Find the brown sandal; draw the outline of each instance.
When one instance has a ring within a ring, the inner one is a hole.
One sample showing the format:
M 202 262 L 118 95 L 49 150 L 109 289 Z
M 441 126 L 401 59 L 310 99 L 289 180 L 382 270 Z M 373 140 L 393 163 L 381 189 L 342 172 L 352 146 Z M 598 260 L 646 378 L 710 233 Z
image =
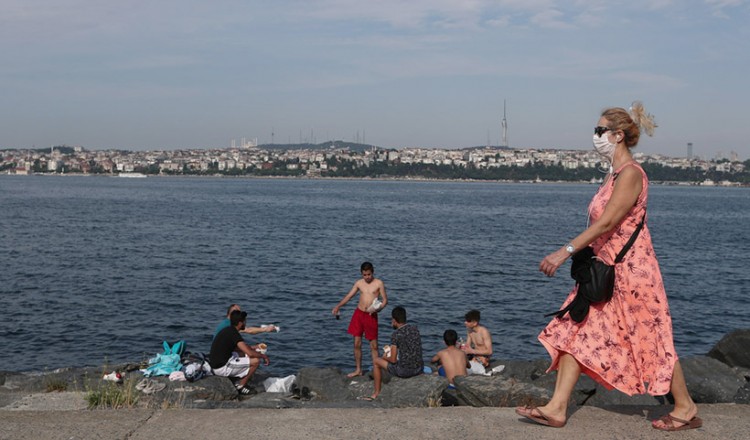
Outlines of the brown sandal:
M 516 413 L 538 424 L 555 428 L 560 428 L 565 427 L 566 421 L 560 421 L 554 420 L 548 417 L 537 407 L 531 407 L 527 406 L 523 408 L 516 408 Z M 535 411 L 538 414 L 534 414 Z
M 658 419 L 658 420 L 663 422 L 665 426 L 663 427 L 658 427 L 652 424 L 655 429 L 666 431 L 679 431 L 683 430 L 694 429 L 702 427 L 702 419 L 696 416 L 688 421 L 675 417 L 670 414 L 668 414 Z M 675 422 L 683 424 L 679 426 L 675 426 Z

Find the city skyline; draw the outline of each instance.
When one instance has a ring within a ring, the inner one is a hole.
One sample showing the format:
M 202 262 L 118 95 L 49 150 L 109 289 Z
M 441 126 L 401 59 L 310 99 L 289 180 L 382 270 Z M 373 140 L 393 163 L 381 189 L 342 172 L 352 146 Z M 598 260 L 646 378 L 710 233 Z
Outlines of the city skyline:
M 244 137 L 262 144 L 358 139 L 386 148 L 460 148 L 503 143 L 503 121 L 507 115 L 507 137 L 510 148 L 590 149 L 592 131 L 602 107 L 627 105 L 640 98 L 659 125 L 653 138 L 643 137 L 637 151 L 676 157 L 687 156 L 689 142 L 694 155 L 709 158 L 736 152 L 741 159 L 750 158 L 750 147 L 744 137 L 745 104 L 750 96 L 744 80 L 749 70 L 750 4 L 746 0 L 579 2 L 544 0 L 367 2 L 340 0 L 257 2 L 130 2 L 126 4 L 103 4 L 89 0 L 34 1 L 7 0 L 0 8 L 0 46 L 6 56 L 0 71 L 4 101 L 0 115 L 0 148 L 43 148 L 64 143 L 94 149 L 117 148 L 139 150 L 224 147 Z

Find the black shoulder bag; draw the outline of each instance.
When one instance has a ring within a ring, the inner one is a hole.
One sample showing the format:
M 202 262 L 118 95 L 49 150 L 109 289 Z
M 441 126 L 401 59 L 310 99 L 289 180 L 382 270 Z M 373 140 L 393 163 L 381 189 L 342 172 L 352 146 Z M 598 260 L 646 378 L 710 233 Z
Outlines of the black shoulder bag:
M 568 311 L 575 322 L 582 322 L 588 314 L 590 304 L 607 302 L 612 298 L 615 278 L 615 266 L 603 263 L 595 254 L 592 247 L 588 246 L 573 254 L 572 258 L 571 275 L 578 285 L 578 290 L 575 298 L 569 305 L 559 311 L 544 315 L 562 318 Z M 646 212 L 628 241 L 616 257 L 614 264 L 620 263 L 637 238 L 645 222 Z

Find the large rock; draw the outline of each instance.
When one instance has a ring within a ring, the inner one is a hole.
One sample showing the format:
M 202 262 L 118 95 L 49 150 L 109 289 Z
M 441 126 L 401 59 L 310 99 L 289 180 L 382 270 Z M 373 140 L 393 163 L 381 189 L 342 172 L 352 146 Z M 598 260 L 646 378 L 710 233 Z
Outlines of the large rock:
M 7 378 L 20 375 L 20 373 L 11 372 L 7 371 L 0 371 L 0 391 L 2 391 L 9 388 L 5 386 L 6 381 L 6 377 Z
M 348 386 L 349 379 L 338 368 L 328 367 L 323 368 L 307 367 L 299 370 L 296 381 L 297 387 L 302 390 L 306 389 L 313 393 L 316 399 L 330 402 L 341 401 L 354 400 L 354 396 L 351 392 Z
M 466 377 L 456 377 L 454 380 L 459 400 L 476 407 L 510 407 L 528 405 L 538 406 L 546 404 L 551 397 L 552 392 L 531 384 L 500 376 L 468 376 Z
M 503 377 L 525 383 L 548 390 L 551 395 L 554 391 L 557 375 L 556 371 L 548 373 L 546 371 L 549 367 L 550 363 L 550 359 L 546 358 L 531 360 L 505 360 L 497 362 L 506 366 L 499 375 Z M 581 375 L 575 386 L 571 398 L 571 402 L 577 405 L 583 405 L 596 392 L 597 384 L 591 378 L 585 375 Z
M 412 407 L 436 407 L 441 405 L 441 396 L 443 392 L 449 385 L 448 380 L 437 375 L 426 374 L 422 374 L 417 376 L 404 379 L 405 378 L 392 377 L 389 382 L 381 387 L 381 392 L 378 398 L 380 406 L 389 408 Z
M 589 399 L 585 401 L 585 406 L 603 407 L 629 405 L 645 406 L 660 405 L 666 404 L 666 399 L 662 396 L 653 396 L 645 394 L 629 396 L 622 392 L 615 389 L 609 390 L 597 383 L 596 389 Z
M 502 365 L 506 365 L 502 372 L 502 376 L 523 382 L 530 383 L 546 375 L 546 371 L 550 365 L 550 358 L 542 358 L 533 360 L 498 360 L 493 362 L 491 366 Z
M 584 405 L 593 396 L 597 389 L 597 383 L 587 375 L 582 374 L 576 383 L 573 391 L 571 394 L 571 403 L 578 405 Z M 547 390 L 552 394 L 554 391 L 557 378 L 557 371 L 545 374 L 537 379 L 530 382 L 533 385 Z
M 750 368 L 750 329 L 740 329 L 727 334 L 709 351 L 708 356 L 718 360 L 732 367 L 737 367 Z
M 745 378 L 735 370 L 715 359 L 705 356 L 684 357 L 680 362 L 683 370 L 690 395 L 696 403 L 728 403 L 733 401 L 738 392 L 746 383 Z
M 409 407 L 432 407 L 441 406 L 442 393 L 448 388 L 448 381 L 443 377 L 433 374 L 422 374 L 408 378 L 399 378 L 386 373 L 383 377 L 381 392 L 375 402 L 356 402 L 366 404 L 357 406 L 362 407 L 374 406 L 386 408 Z M 366 398 L 372 395 L 374 391 L 374 382 L 369 374 L 358 378 L 350 379 L 349 386 L 350 391 L 357 399 Z
M 743 387 L 738 390 L 733 399 L 735 403 L 742 404 L 750 404 L 750 382 L 744 385 Z
M 87 367 L 85 368 L 63 368 L 51 371 L 43 372 L 21 373 L 7 373 L 4 379 L 3 388 L 15 392 L 28 392 L 32 393 L 52 391 L 85 391 L 97 387 L 100 383 L 104 383 L 102 377 L 105 370 L 100 367 Z
M 238 392 L 230 380 L 224 377 L 213 376 L 209 376 L 194 382 L 169 382 L 165 390 L 168 397 L 171 396 L 174 398 L 168 400 L 177 404 L 182 403 L 184 407 L 191 407 L 192 404 L 203 401 L 233 401 L 238 399 Z

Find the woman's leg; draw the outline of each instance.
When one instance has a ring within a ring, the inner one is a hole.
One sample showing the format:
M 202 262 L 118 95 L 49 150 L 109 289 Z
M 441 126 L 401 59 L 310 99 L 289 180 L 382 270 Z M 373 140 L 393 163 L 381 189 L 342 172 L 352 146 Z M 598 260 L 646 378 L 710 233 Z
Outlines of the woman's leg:
M 539 407 L 539 410 L 547 417 L 555 421 L 565 422 L 567 418 L 567 408 L 574 388 L 580 376 L 581 372 L 580 366 L 573 356 L 567 353 L 563 353 L 559 361 L 555 388 L 553 396 L 546 406 Z M 533 415 L 540 416 L 536 412 L 532 412 Z M 518 410 L 523 412 L 523 409 Z
M 670 389 L 675 402 L 674 407 L 670 414 L 676 418 L 683 420 L 689 421 L 697 415 L 697 407 L 693 401 L 688 391 L 683 371 L 678 360 L 674 367 Z M 661 420 L 656 420 L 652 423 L 655 428 L 663 429 L 668 424 Z M 677 427 L 683 424 L 675 421 L 672 423 Z

